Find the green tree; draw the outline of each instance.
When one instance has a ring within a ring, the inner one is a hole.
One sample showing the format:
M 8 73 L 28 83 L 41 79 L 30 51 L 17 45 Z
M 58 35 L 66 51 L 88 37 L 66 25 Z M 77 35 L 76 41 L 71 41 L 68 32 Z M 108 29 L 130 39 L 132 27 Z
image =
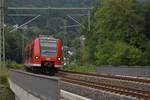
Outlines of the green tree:
M 146 8 L 145 13 L 145 34 L 150 40 L 150 33 L 149 35 L 150 31 L 150 20 L 149 22 L 150 18 L 150 1 L 148 1 L 145 5 L 145 10 Z
M 135 46 L 139 48 L 141 47 L 142 48 L 144 37 L 143 33 L 144 31 L 144 14 L 143 9 L 140 4 L 140 3 L 137 2 L 137 0 L 104 0 L 102 7 L 97 10 L 94 15 L 95 15 L 97 22 L 96 20 L 95 27 L 96 31 L 99 36 L 99 40 L 102 42 L 105 42 L 103 41 L 107 40 L 113 41 L 120 40 Z
M 96 55 L 97 61 L 96 59 L 96 64 L 101 65 L 140 65 L 144 62 L 141 62 L 144 60 L 142 60 L 144 57 L 144 53 L 141 52 L 141 50 L 134 47 L 126 43 L 120 41 L 116 42 L 112 42 L 108 41 L 110 42 L 105 42 L 104 44 L 100 45 L 97 46 L 97 51 L 95 57 Z
M 89 31 L 83 28 L 81 30 L 82 33 L 85 33 L 86 39 L 84 54 L 85 53 L 84 59 L 88 61 L 94 58 L 94 60 L 96 64 L 109 65 L 142 65 L 148 63 L 146 60 L 145 56 L 146 56 L 147 43 L 148 39 L 145 34 L 145 24 L 144 11 L 145 9 L 141 3 L 140 3 L 136 0 L 103 0 L 102 4 L 95 8 L 91 14 L 92 15 L 91 20 L 91 30 Z
M 86 38 L 84 42 L 85 44 L 83 52 L 82 61 L 84 63 L 94 63 L 95 61 L 95 55 L 94 57 L 96 48 L 98 38 L 99 38 L 96 32 L 95 28 L 95 24 L 97 20 L 96 20 L 95 16 L 93 16 L 95 12 L 96 12 L 99 7 L 97 6 L 96 6 L 91 13 L 90 24 L 90 31 L 89 28 L 89 23 L 85 20 L 83 24 L 84 27 L 81 27 L 80 31 L 85 37 Z
M 9 60 L 13 60 L 19 63 L 22 61 L 22 38 L 21 33 L 13 32 L 11 34 L 10 30 L 11 29 L 7 27 L 5 30 L 5 44 L 6 56 L 6 60 L 11 59 Z

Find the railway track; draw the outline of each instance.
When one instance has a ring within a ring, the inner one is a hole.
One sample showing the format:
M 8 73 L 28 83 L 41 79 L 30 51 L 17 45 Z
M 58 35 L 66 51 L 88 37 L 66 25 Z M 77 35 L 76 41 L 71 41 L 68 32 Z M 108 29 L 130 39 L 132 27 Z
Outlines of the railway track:
M 69 74 L 69 73 L 73 74 L 77 74 L 90 76 L 101 77 L 105 78 L 116 79 L 129 81 L 142 83 L 146 84 L 150 84 L 150 79 L 148 80 L 149 79 L 138 78 L 125 76 L 121 76 L 109 75 L 100 74 L 90 73 L 86 73 L 78 72 L 68 71 L 60 70 L 59 72 L 63 74 Z
M 87 73 L 74 72 L 66 71 L 60 71 L 61 75 L 60 73 L 60 77 L 61 77 L 63 81 L 75 84 L 78 84 L 83 86 L 87 86 L 95 89 L 102 90 L 115 93 L 128 96 L 139 98 L 146 99 L 150 99 L 150 92 L 142 90 L 129 88 L 127 87 L 113 85 L 99 82 L 89 81 L 91 80 L 82 79 L 74 77 L 73 79 L 73 77 L 69 77 L 69 74 L 82 75 L 86 75 L 87 77 L 90 76 L 102 77 L 104 76 L 106 78 L 111 78 L 124 80 L 138 82 L 136 81 L 144 83 L 149 83 L 149 80 L 140 79 L 132 78 L 117 76 L 115 77 L 116 76 L 111 76 L 111 77 L 106 75 L 102 75 Z

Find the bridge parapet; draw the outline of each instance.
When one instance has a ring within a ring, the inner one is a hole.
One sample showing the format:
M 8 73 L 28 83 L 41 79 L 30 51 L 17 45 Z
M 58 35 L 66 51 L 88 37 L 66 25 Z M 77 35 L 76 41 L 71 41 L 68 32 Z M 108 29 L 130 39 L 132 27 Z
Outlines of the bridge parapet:
M 150 66 L 116 66 L 118 67 L 112 66 L 100 66 L 96 68 L 96 72 L 101 74 L 105 74 L 118 75 L 128 76 L 139 77 L 145 77 L 150 78 Z
M 16 100 L 60 100 L 60 84 L 59 86 L 60 82 L 60 79 L 56 77 L 52 77 L 41 75 L 34 74 L 22 71 L 15 70 L 11 70 L 10 75 L 10 79 L 9 81 L 11 90 L 15 93 Z

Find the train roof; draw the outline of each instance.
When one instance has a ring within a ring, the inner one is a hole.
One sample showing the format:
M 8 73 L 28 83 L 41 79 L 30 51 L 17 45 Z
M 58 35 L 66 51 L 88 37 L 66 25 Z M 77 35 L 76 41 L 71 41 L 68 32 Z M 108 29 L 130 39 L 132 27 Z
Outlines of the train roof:
M 57 39 L 50 35 L 38 35 L 40 36 L 35 38 L 26 45 L 25 50 L 29 47 L 30 47 L 34 40 L 36 39 L 40 39 L 41 42 L 42 40 L 42 42 L 50 40 L 51 42 L 55 42 L 60 39 Z
M 42 40 L 59 40 L 50 35 L 39 35 L 39 39 Z

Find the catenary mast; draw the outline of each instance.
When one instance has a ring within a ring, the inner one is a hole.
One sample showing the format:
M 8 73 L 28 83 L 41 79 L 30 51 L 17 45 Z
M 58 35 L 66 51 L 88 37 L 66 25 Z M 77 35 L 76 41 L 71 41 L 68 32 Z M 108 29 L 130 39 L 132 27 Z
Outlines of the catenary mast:
M 4 67 L 5 63 L 5 44 L 4 31 L 4 0 L 0 0 L 0 67 L 2 71 L 2 67 Z

